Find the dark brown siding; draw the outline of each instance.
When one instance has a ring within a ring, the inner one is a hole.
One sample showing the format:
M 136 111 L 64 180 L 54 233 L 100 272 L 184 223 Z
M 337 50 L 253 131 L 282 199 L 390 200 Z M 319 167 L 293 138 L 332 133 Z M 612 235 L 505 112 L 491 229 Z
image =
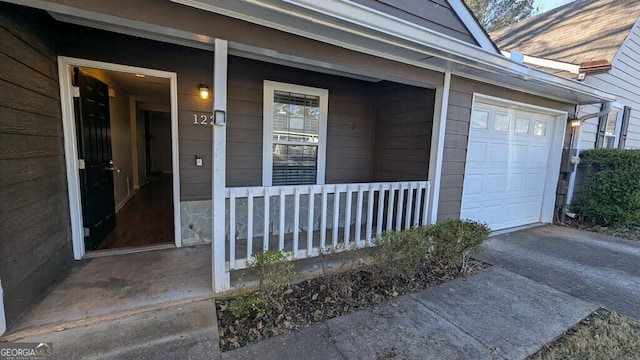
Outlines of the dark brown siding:
M 63 275 L 72 260 L 69 213 L 67 197 L 59 90 L 54 42 L 50 37 L 55 31 L 55 23 L 46 13 L 6 4 L 0 3 L 0 200 L 0 276 L 4 293 L 4 302 L 8 325 L 12 323 L 21 312 L 39 298 L 44 291 L 59 277 Z
M 371 161 L 371 143 L 373 136 L 373 89 L 376 84 L 368 82 L 296 69 L 268 63 L 239 58 L 230 57 L 229 70 L 227 153 L 228 158 L 227 173 L 228 186 L 256 186 L 262 184 L 263 90 L 263 80 L 269 80 L 327 89 L 329 93 L 327 135 L 326 183 L 348 183 L 369 181 Z
M 202 80 L 213 88 L 213 53 L 211 52 L 173 45 L 103 31 L 65 24 L 59 24 L 59 34 L 70 34 L 60 36 L 58 46 L 61 55 L 173 72 L 177 73 L 178 85 L 178 96 L 180 175 L 181 200 L 190 200 L 211 199 L 211 140 L 212 134 L 211 125 L 193 125 L 193 114 L 212 114 L 212 97 L 206 101 L 199 98 L 197 86 Z M 203 155 L 203 167 L 195 167 L 195 155 Z
M 438 221 L 454 218 L 459 218 L 460 214 L 466 157 L 466 151 L 468 143 L 470 116 L 474 92 L 528 104 L 571 112 L 571 105 L 504 88 L 489 85 L 474 81 L 456 77 L 452 77 L 449 98 L 449 105 L 447 111 L 447 121 L 445 133 L 441 186 L 438 208 Z
M 51 2 L 123 18 L 204 35 L 265 49 L 269 49 L 281 54 L 287 54 L 300 59 L 306 58 L 377 74 L 383 79 L 402 82 L 406 81 L 413 82 L 417 79 L 433 84 L 434 86 L 441 85 L 443 78 L 441 73 L 366 54 L 285 32 L 198 9 L 169 1 L 147 0 L 108 0 L 51 0 Z
M 232 56 L 229 61 L 228 79 L 227 166 L 227 182 L 229 186 L 249 186 L 262 184 L 262 144 L 263 80 L 270 80 L 329 89 L 329 101 L 326 182 L 332 183 L 368 181 L 371 171 L 371 143 L 373 136 L 373 112 L 372 83 L 296 69 Z M 61 54 L 68 56 L 169 71 L 177 73 L 178 83 L 179 143 L 181 200 L 198 200 L 211 199 L 211 127 L 193 124 L 193 113 L 211 113 L 212 101 L 198 98 L 197 85 L 200 81 L 206 81 L 212 89 L 213 69 L 213 53 L 97 30 L 61 24 L 61 34 L 77 34 L 72 37 L 61 38 L 59 45 Z M 195 155 L 203 155 L 203 167 L 195 167 Z
M 428 180 L 428 173 L 433 117 L 433 110 L 435 91 L 421 88 L 392 83 L 382 83 L 377 90 L 377 98 L 373 160 L 373 181 L 393 181 Z
M 419 1 L 413 0 L 354 0 L 357 2 L 366 6 L 416 24 L 467 42 L 478 46 L 478 44 L 472 35 L 446 0 L 423 0 Z

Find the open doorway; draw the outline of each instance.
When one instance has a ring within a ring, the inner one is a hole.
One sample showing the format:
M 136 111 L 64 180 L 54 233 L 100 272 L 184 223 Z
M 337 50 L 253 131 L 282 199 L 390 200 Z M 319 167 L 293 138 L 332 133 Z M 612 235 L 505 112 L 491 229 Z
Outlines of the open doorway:
M 62 99 L 65 122 L 65 142 L 68 174 L 78 175 L 68 177 L 73 233 L 75 258 L 82 258 L 87 251 L 93 254 L 130 252 L 165 247 L 180 246 L 179 229 L 179 190 L 178 176 L 176 87 L 175 74 L 146 69 L 76 59 L 60 58 Z M 65 96 L 65 83 L 70 90 Z

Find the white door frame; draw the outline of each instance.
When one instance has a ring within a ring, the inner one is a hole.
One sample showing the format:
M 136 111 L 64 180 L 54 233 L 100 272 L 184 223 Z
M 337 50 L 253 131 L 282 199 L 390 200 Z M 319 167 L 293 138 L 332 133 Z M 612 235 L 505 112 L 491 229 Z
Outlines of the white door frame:
M 176 73 L 117 64 L 60 56 L 58 56 L 58 71 L 60 87 L 64 142 L 69 205 L 71 222 L 74 259 L 81 260 L 85 254 L 83 225 L 77 150 L 76 145 L 76 135 L 71 68 L 75 66 L 94 68 L 110 71 L 116 71 L 165 78 L 170 80 L 171 121 L 172 141 L 173 198 L 174 210 L 174 229 L 175 245 L 181 247 L 180 191 L 179 172 L 178 136 L 177 78 Z
M 546 177 L 540 220 L 540 222 L 547 223 L 553 222 L 553 216 L 555 204 L 557 186 L 560 174 L 561 159 L 566 127 L 567 112 L 555 109 L 538 106 L 474 92 L 473 96 L 471 114 L 472 114 L 478 102 L 499 106 L 514 107 L 521 109 L 553 116 L 555 121 Z M 471 128 L 469 128 L 469 133 L 467 145 L 468 150 L 471 138 Z M 464 201 L 464 195 L 461 204 L 461 211 Z M 465 175 L 466 173 L 466 162 L 465 164 Z
M 1 279 L 0 280 L 0 336 L 2 336 L 6 331 L 6 322 L 4 306 L 3 297 L 4 297 Z

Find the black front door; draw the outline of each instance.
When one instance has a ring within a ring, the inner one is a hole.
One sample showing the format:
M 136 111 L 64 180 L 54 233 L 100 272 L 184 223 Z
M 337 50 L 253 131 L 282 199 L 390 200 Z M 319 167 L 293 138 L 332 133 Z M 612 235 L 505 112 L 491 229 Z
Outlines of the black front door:
M 108 85 L 90 76 L 78 68 L 74 68 L 74 84 L 79 90 L 79 96 L 74 97 L 79 165 L 85 246 L 85 250 L 94 250 L 97 246 L 116 226 L 114 188 L 112 152 L 111 143 Z

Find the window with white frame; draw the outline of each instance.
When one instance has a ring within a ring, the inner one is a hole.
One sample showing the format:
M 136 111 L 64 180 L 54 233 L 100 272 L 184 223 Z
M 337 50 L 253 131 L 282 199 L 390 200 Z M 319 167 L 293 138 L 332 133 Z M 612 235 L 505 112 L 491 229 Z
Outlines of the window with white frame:
M 622 107 L 615 104 L 611 109 L 611 110 L 602 121 L 604 122 L 603 134 L 602 147 L 605 148 L 617 148 L 618 144 L 618 137 L 620 132 L 622 116 L 623 112 Z
M 271 81 L 264 81 L 264 96 L 263 159 L 263 186 L 314 184 L 324 184 L 326 156 L 326 136 L 328 101 L 328 90 Z
M 605 133 L 604 138 L 603 147 L 608 148 L 614 148 L 615 146 L 616 132 L 616 128 L 618 116 L 620 112 L 618 109 L 613 109 L 607 116 L 605 128 Z

